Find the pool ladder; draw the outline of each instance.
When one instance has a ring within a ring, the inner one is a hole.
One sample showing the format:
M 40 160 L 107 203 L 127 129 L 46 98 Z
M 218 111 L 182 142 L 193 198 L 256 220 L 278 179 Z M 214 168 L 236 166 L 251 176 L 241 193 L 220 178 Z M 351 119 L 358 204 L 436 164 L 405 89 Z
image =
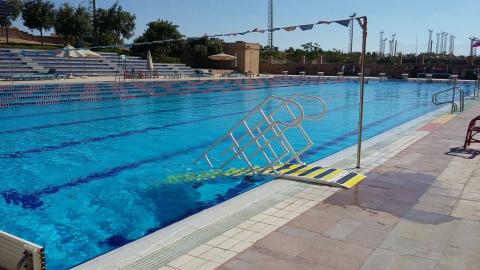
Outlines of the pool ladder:
M 453 87 L 436 93 L 432 96 L 432 100 L 433 104 L 437 105 L 450 104 L 452 105 L 451 113 L 458 112 L 463 112 L 464 110 L 465 97 L 465 93 L 463 89 L 459 87 Z M 452 92 L 452 98 L 451 100 L 439 101 L 438 99 L 441 94 Z M 458 93 L 459 95 L 459 105 L 457 105 L 456 98 L 456 94 Z
M 239 121 L 196 159 L 194 163 L 204 160 L 212 170 L 225 170 L 228 165 L 241 160 L 246 167 L 246 171 L 255 174 L 259 174 L 270 169 L 274 174 L 279 174 L 275 166 L 284 163 L 302 163 L 300 156 L 312 147 L 313 143 L 302 125 L 304 120 L 319 120 L 326 114 L 327 108 L 325 101 L 319 97 L 296 93 L 286 98 L 275 96 L 271 96 L 265 99 Z M 310 115 L 305 115 L 304 109 L 300 103 L 305 100 L 320 104 L 320 112 Z M 295 138 L 295 145 L 291 144 L 287 137 L 294 132 L 298 134 Z M 253 162 L 254 157 L 256 162 Z
M 480 95 L 480 73 L 476 72 L 473 73 L 477 76 L 477 78 L 475 82 L 473 97 L 474 99 L 479 97 Z

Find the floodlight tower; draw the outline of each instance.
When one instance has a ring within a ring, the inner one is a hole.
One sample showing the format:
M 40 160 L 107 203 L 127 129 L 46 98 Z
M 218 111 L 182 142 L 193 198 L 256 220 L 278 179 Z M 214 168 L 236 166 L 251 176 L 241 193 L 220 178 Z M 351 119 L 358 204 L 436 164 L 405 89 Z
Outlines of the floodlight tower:
M 380 32 L 380 36 L 379 51 L 379 55 L 382 55 L 383 53 L 383 39 L 384 31 L 382 31 Z
M 474 42 L 478 39 L 477 38 L 472 36 L 468 39 L 470 39 L 470 57 L 474 56 L 474 50 L 473 46 Z
M 431 54 L 433 49 L 432 46 L 433 48 L 432 44 L 433 46 L 432 41 L 432 36 L 433 30 L 428 30 L 429 34 L 429 38 L 427 52 L 429 54 Z
M 437 33 L 436 36 L 436 53 L 438 56 L 440 49 L 440 33 Z
M 353 23 L 355 16 L 356 18 L 356 13 L 354 13 L 350 16 L 349 31 L 349 43 L 348 47 L 349 53 L 352 53 L 353 49 L 353 41 L 354 27 L 353 29 L 354 23 Z
M 447 53 L 447 40 L 449 35 L 446 31 L 445 33 L 444 40 L 443 50 L 444 49 L 443 51 L 446 55 Z
M 98 36 L 97 19 L 97 15 L 96 0 L 90 0 L 90 9 L 92 13 L 93 25 L 93 40 L 94 46 L 98 45 Z
M 455 36 L 451 35 L 450 34 L 449 47 L 449 54 L 452 55 L 454 54 L 454 44 Z
M 273 0 L 268 0 L 268 44 L 270 55 L 271 58 L 273 55 Z

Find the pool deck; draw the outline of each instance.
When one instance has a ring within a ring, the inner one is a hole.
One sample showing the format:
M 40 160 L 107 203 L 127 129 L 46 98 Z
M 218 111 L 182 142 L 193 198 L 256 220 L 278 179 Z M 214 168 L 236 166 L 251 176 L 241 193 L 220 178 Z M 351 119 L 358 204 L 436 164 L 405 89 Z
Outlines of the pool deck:
M 365 269 L 480 269 L 480 185 L 480 145 L 473 145 L 469 152 L 461 150 L 468 122 L 480 113 L 480 103 L 473 104 L 463 113 L 448 121 L 446 117 L 423 127 L 429 134 L 371 171 L 367 175 L 367 179 L 354 189 L 340 190 L 240 253 L 217 269 Z
M 169 270 L 186 269 L 428 269 L 480 269 L 480 170 L 480 145 L 473 145 L 470 151 L 461 151 L 468 122 L 480 112 L 480 104 L 477 100 L 466 104 L 466 112 L 452 116 L 447 114 L 448 108 L 443 108 L 395 128 L 365 142 L 360 173 L 367 174 L 367 179 L 355 188 L 349 190 L 290 181 L 279 179 L 266 184 L 104 255 L 77 267 L 76 269 L 165 269 Z M 355 146 L 319 162 L 321 165 L 354 170 L 355 158 Z

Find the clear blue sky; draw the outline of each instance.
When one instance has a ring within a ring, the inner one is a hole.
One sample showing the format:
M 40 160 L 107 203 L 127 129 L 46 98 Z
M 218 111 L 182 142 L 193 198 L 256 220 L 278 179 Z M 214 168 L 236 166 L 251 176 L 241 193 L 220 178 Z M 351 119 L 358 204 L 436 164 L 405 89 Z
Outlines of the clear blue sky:
M 368 51 L 378 51 L 379 33 L 383 29 L 389 39 L 391 34 L 396 33 L 398 40 L 398 51 L 407 52 L 415 52 L 417 36 L 419 52 L 426 51 L 428 38 L 428 29 L 432 29 L 436 32 L 447 32 L 456 35 L 455 54 L 467 54 L 469 49 L 469 36 L 480 36 L 479 25 L 480 6 L 477 0 L 460 0 L 456 1 L 438 0 L 404 0 L 400 1 L 360 0 L 274 0 L 274 23 L 275 27 L 311 23 L 321 20 L 345 19 L 354 12 L 360 15 L 368 16 L 369 24 Z M 137 17 L 135 35 L 141 34 L 149 21 L 160 19 L 169 20 L 180 26 L 181 33 L 187 36 L 199 36 L 205 34 L 239 32 L 256 28 L 267 28 L 267 0 L 244 0 L 240 1 L 228 0 L 118 0 L 125 9 L 135 13 Z M 319 25 L 311 31 L 297 31 L 288 33 L 284 31 L 275 32 L 274 45 L 284 49 L 291 46 L 296 47 L 309 41 L 318 42 L 325 50 L 334 48 L 346 51 L 347 45 L 348 29 L 341 25 Z M 255 33 L 226 39 L 228 41 L 242 40 L 266 44 L 268 35 Z M 356 23 L 355 32 L 354 50 L 360 50 L 360 30 Z M 97 7 L 110 7 L 116 0 L 97 0 Z M 88 7 L 88 0 L 70 0 L 69 2 L 76 5 L 82 3 Z M 57 6 L 66 0 L 53 0 Z

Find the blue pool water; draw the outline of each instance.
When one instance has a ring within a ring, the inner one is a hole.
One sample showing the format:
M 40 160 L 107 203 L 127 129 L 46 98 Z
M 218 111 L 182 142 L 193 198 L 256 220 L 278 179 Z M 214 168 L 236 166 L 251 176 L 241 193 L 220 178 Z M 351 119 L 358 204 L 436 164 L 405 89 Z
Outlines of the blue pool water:
M 166 83 L 146 83 L 81 85 L 61 86 L 56 85 L 27 87 L 23 86 L 0 88 L 0 217 L 0 229 L 45 246 L 48 269 L 66 269 L 132 241 L 181 219 L 269 181 L 265 178 L 219 178 L 196 182 L 187 176 L 206 170 L 205 165 L 193 165 L 192 161 L 218 137 L 263 99 L 271 95 L 287 96 L 295 92 L 324 97 L 330 110 L 323 120 L 306 122 L 305 127 L 316 145 L 303 156 L 304 161 L 312 162 L 356 144 L 358 109 L 358 82 L 327 82 L 274 79 L 263 80 L 201 81 Z M 366 85 L 364 131 L 365 140 L 438 108 L 429 101 L 434 92 L 447 88 L 446 84 L 423 84 L 400 82 L 372 82 Z M 473 91 L 469 86 L 465 86 L 466 92 Z

